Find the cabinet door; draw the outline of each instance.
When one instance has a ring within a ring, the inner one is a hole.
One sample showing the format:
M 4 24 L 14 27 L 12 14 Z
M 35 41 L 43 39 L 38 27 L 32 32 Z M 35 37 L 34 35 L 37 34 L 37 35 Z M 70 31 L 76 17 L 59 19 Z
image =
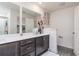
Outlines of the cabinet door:
M 43 37 L 43 47 L 44 51 L 48 50 L 49 46 L 49 36 L 47 35 Z
M 40 55 L 43 51 L 43 37 L 40 37 L 36 38 L 36 55 Z
M 17 47 L 18 49 L 17 45 L 18 43 L 16 41 L 15 43 L 11 43 L 2 45 L 0 45 L 0 56 L 14 56 L 18 55 Z

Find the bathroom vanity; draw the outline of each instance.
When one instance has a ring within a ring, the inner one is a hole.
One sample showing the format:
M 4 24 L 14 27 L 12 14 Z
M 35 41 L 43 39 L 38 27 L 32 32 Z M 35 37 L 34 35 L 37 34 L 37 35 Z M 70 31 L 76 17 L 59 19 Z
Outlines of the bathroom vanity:
M 39 27 L 43 29 L 42 30 L 41 29 L 42 33 L 42 34 L 37 33 L 39 32 L 41 33 L 40 31 L 38 31 L 39 26 L 38 25 L 38 21 L 42 19 L 41 16 L 42 15 L 25 7 L 25 5 L 23 6 L 8 2 L 4 3 L 1 2 L 0 5 L 0 56 L 36 56 L 40 55 L 49 49 L 49 51 L 51 51 L 55 53 L 57 53 L 57 43 L 56 34 L 56 30 L 54 30 L 45 26 L 46 24 L 44 21 L 44 24 Z M 45 20 L 46 22 L 46 19 L 44 19 Z M 50 29 L 52 30 L 49 30 Z
M 26 39 L 22 39 L 14 41 L 12 41 L 6 42 L 8 41 L 2 40 L 5 41 L 4 43 L 0 43 L 0 56 L 37 56 L 42 54 L 43 53 L 48 50 L 49 46 L 49 35 L 47 34 L 45 35 L 41 35 L 40 33 L 40 36 L 38 35 L 31 37 L 26 37 Z
M 23 6 L 22 5 L 22 9 L 20 5 L 18 5 L 11 3 L 0 3 L 0 11 L 1 9 L 0 14 L 0 56 L 29 56 L 33 55 L 31 56 L 40 55 L 45 51 L 48 50 L 49 44 L 49 35 L 47 34 L 33 34 L 32 31 L 34 28 L 38 28 L 37 25 L 37 17 L 38 17 L 41 15 L 28 9 Z M 19 34 L 23 34 L 22 36 Z M 5 11 L 5 12 L 3 11 L 4 9 Z

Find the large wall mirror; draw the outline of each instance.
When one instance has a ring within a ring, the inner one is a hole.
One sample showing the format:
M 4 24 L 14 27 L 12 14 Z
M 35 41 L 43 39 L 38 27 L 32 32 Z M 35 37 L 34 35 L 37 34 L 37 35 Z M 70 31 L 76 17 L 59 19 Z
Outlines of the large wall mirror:
M 14 34 L 19 33 L 19 29 L 20 23 L 19 18 L 20 10 L 19 12 L 20 8 L 20 7 L 11 3 L 7 2 L 1 2 L 0 5 L 0 35 L 9 34 Z
M 40 15 L 36 13 L 23 7 L 22 10 L 22 33 L 27 33 L 32 32 L 33 29 L 37 27 L 36 20 L 37 22 L 37 17 Z
M 22 33 L 29 33 L 29 32 L 32 32 L 32 30 L 37 27 L 37 23 L 36 24 L 38 16 L 40 16 L 41 15 L 35 12 L 23 7 L 22 7 L 22 11 L 20 11 L 21 10 L 20 5 L 16 5 L 10 2 L 0 2 L 0 35 L 5 35 L 5 34 L 17 34 L 17 33 L 21 33 L 22 32 Z M 22 19 L 20 19 L 21 17 L 20 15 L 22 13 Z M 20 22 L 22 20 L 22 25 L 21 25 L 21 22 Z M 20 3 L 19 1 L 18 3 Z M 22 29 L 22 31 L 20 29 Z M 22 26 L 22 27 L 21 27 Z

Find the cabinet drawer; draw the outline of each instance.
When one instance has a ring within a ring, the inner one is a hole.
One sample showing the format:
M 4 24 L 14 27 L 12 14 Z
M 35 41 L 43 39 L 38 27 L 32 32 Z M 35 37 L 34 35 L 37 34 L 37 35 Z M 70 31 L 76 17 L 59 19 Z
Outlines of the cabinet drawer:
M 21 47 L 21 55 L 23 55 L 35 50 L 35 44 L 31 44 Z
M 22 46 L 27 44 L 34 43 L 35 40 L 32 38 L 33 39 L 29 39 L 20 41 L 20 45 L 22 45 Z

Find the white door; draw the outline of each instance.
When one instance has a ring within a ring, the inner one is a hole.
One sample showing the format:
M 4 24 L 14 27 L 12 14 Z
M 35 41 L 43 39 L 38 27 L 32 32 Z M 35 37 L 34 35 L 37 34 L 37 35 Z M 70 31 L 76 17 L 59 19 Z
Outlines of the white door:
M 75 9 L 74 14 L 74 33 L 75 31 L 74 40 L 74 53 L 77 55 L 79 55 L 79 7 L 78 5 Z

